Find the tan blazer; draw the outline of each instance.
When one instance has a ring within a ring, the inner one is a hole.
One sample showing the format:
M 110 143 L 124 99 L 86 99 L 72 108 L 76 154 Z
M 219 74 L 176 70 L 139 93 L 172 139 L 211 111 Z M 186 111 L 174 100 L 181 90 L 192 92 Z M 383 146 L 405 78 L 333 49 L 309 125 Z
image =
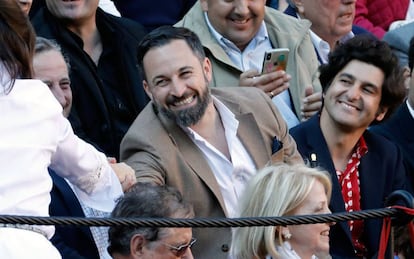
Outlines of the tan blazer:
M 134 167 L 138 182 L 151 182 L 173 186 L 179 189 L 187 201 L 191 202 L 194 206 L 196 217 L 226 217 L 226 210 L 219 186 L 202 153 L 182 129 L 173 122 L 155 110 L 151 102 L 139 115 L 132 125 L 121 143 L 121 160 Z M 211 88 L 212 94 L 227 106 L 235 115 L 239 123 L 238 136 L 253 160 L 257 168 L 261 168 L 270 161 L 277 162 L 299 163 L 303 161 L 296 148 L 296 144 L 288 132 L 285 122 L 267 95 L 257 88 L 248 87 Z M 192 250 L 195 258 L 227 258 L 231 237 L 231 229 L 219 228 L 195 228 L 192 233 L 198 240 Z M 279 151 L 272 155 L 272 145 L 275 137 L 283 143 L 283 147 Z

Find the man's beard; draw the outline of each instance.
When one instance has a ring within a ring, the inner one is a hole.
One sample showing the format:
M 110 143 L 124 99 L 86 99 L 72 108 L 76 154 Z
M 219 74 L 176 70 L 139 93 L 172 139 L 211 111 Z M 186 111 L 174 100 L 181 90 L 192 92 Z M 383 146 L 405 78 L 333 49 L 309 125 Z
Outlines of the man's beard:
M 188 127 L 194 125 L 200 121 L 204 114 L 211 100 L 210 88 L 206 85 L 205 90 L 201 94 L 196 96 L 197 101 L 195 105 L 186 109 L 178 110 L 179 111 L 174 111 L 158 104 L 159 103 L 155 103 L 160 112 L 170 119 L 175 121 L 179 126 L 184 127 Z

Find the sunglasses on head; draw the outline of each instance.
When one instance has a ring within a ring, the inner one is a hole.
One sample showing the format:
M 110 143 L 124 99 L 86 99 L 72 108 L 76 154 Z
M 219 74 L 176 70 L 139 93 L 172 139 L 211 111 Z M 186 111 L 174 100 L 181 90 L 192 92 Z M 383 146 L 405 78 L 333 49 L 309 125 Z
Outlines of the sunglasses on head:
M 169 248 L 177 257 L 180 257 L 184 255 L 187 251 L 187 249 L 191 248 L 196 242 L 197 240 L 196 238 L 192 238 L 190 242 L 187 244 L 182 245 L 178 246 L 174 246 L 164 243 L 163 244 Z

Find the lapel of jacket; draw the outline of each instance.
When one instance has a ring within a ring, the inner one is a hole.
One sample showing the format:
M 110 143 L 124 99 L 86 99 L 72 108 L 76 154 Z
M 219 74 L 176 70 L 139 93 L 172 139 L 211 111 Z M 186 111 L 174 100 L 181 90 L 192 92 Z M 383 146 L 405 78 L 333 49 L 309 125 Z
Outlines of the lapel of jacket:
M 399 125 L 400 129 L 402 129 L 401 132 L 403 136 L 399 137 L 407 141 L 411 144 L 414 140 L 414 135 L 411 130 L 414 129 L 414 119 L 411 115 L 409 111 L 406 103 L 404 102 L 400 108 L 397 111 L 395 115 L 398 123 L 395 126 Z M 399 138 L 398 135 L 397 138 Z
M 215 195 L 222 209 L 227 216 L 227 211 L 221 192 L 220 188 L 216 179 L 213 172 L 211 171 L 210 167 L 203 154 L 186 133 L 174 122 L 164 116 L 160 112 L 159 117 L 161 122 L 167 131 L 172 142 L 177 148 L 181 154 L 186 163 L 201 179 Z
M 335 166 L 334 165 L 326 142 L 321 130 L 319 123 L 319 116 L 315 115 L 309 120 L 310 126 L 307 130 L 305 130 L 307 144 L 309 148 L 309 154 L 302 154 L 308 156 L 307 159 L 310 160 L 310 156 L 313 152 L 317 157 L 317 165 L 323 169 L 329 172 L 331 176 L 332 184 L 332 191 L 330 204 L 330 208 L 333 213 L 341 212 L 345 212 L 345 207 L 340 185 L 337 178 Z M 349 227 L 347 222 L 340 222 L 339 224 L 347 235 L 351 241 L 351 235 Z
M 235 114 L 236 118 L 239 122 L 238 130 L 237 131 L 237 135 L 249 154 L 255 164 L 257 170 L 259 169 L 269 162 L 271 158 L 267 151 L 266 144 L 263 139 L 261 132 L 252 112 L 244 112 L 241 105 L 236 103 L 231 100 L 224 98 L 220 96 L 215 96 L 221 101 Z

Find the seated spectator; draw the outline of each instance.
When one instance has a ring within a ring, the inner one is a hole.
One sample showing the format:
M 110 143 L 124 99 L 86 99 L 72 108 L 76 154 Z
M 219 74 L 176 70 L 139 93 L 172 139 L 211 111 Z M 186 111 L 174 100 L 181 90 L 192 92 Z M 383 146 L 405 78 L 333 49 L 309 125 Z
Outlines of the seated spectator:
M 115 5 L 123 17 L 129 18 L 138 22 L 144 26 L 148 32 L 154 30 L 154 29 L 164 25 L 173 25 L 181 19 L 194 4 L 198 0 L 160 0 L 142 1 L 120 0 L 113 0 Z
M 369 209 L 375 209 L 385 207 L 384 201 L 393 191 L 405 188 L 406 176 L 402 160 L 402 153 L 395 144 L 382 137 L 372 133 L 367 130 L 369 126 L 386 118 L 402 101 L 405 95 L 404 82 L 397 58 L 386 43 L 367 35 L 358 35 L 335 48 L 329 57 L 329 62 L 320 68 L 320 78 L 324 95 L 324 103 L 320 113 L 290 131 L 296 141 L 299 151 L 306 160 L 312 161 L 329 172 L 333 183 L 332 198 L 330 202 L 330 208 L 332 212 L 348 212 Z M 379 246 L 382 221 L 378 218 L 373 220 L 341 222 L 332 227 L 330 234 L 330 252 L 333 258 L 376 258 Z
M 332 186 L 328 173 L 314 168 L 310 168 L 304 165 L 295 165 L 279 164 L 264 168 L 250 180 L 240 202 L 240 217 L 265 217 L 322 214 L 331 213 L 328 207 Z M 303 258 L 319 258 L 314 256 L 327 255 L 329 252 L 329 231 L 332 223 L 323 223 L 319 224 L 291 225 L 286 226 L 256 227 L 246 227 L 236 228 L 233 234 L 232 253 L 234 259 L 238 258 L 242 259 L 247 258 L 258 259 L 271 257 L 280 259 Z
M 46 0 L 46 6 L 38 11 L 32 22 L 38 36 L 56 40 L 70 60 L 71 71 L 70 75 L 73 97 L 73 104 L 69 119 L 76 134 L 102 151 L 109 157 L 119 158 L 119 145 L 122 138 L 133 121 L 149 100 L 142 88 L 142 79 L 137 72 L 136 47 L 146 32 L 141 25 L 128 19 L 115 17 L 102 11 L 98 6 L 98 0 L 82 2 Z
M 108 251 L 114 259 L 139 258 L 182 258 L 193 259 L 191 248 L 195 243 L 196 239 L 192 237 L 192 228 L 173 228 L 139 227 L 113 226 L 109 228 L 109 244 Z M 193 207 L 183 199 L 179 191 L 172 187 L 164 186 L 155 186 L 148 183 L 137 183 L 120 199 L 111 214 L 111 218 L 193 218 L 194 214 Z
M 312 22 L 310 29 L 310 36 L 320 63 L 323 64 L 327 63 L 328 59 L 328 55 L 337 45 L 342 43 L 358 34 L 369 33 L 367 30 L 352 24 L 355 14 L 355 0 L 348 1 L 338 0 L 323 1 L 317 0 L 288 0 L 289 5 L 285 12 L 287 14 L 302 19 L 306 19 Z
M 134 122 L 121 143 L 121 159 L 134 168 L 138 182 L 150 182 L 160 185 L 168 185 L 177 188 L 194 207 L 197 217 L 235 217 L 235 210 L 240 196 L 248 179 L 269 162 L 303 163 L 292 138 L 288 133 L 286 124 L 276 108 L 264 92 L 254 87 L 242 87 L 208 88 L 212 75 L 212 69 L 210 61 L 205 55 L 201 42 L 195 33 L 185 28 L 165 26 L 155 29 L 147 35 L 138 47 L 139 68 L 145 79 L 143 83 L 146 91 L 152 100 Z M 207 229 L 194 229 L 200 244 L 193 250 L 195 257 L 221 259 L 227 258 L 231 239 L 231 228 Z
M 409 62 L 410 74 L 408 98 L 400 106 L 393 116 L 388 120 L 369 129 L 383 136 L 397 144 L 402 149 L 404 163 L 409 179 L 407 183 L 414 191 L 414 134 L 413 136 L 414 128 L 414 75 L 413 71 L 414 57 L 414 38 L 410 41 L 409 53 Z
M 385 34 L 383 40 L 388 43 L 391 48 L 396 55 L 399 59 L 400 66 L 404 67 L 408 67 L 408 61 L 409 57 L 408 56 L 410 44 L 410 40 L 414 37 L 414 22 L 412 22 L 390 31 Z
M 382 39 L 385 33 L 389 30 L 393 23 L 400 22 L 406 20 L 412 20 L 414 17 L 414 6 L 411 0 L 377 0 L 373 1 L 367 0 L 356 0 L 356 14 L 353 23 L 364 28 L 372 33 L 380 39 Z
M 33 80 L 33 62 L 35 34 L 26 14 L 21 9 L 16 0 L 2 0 L 0 4 L 0 49 L 2 53 L 0 64 L 0 109 L 5 123 L 0 123 L 0 173 L 2 181 L 0 181 L 0 214 L 49 217 L 50 191 L 52 187 L 52 180 L 47 170 L 48 166 L 73 184 L 76 193 L 88 207 L 110 212 L 115 204 L 115 199 L 123 194 L 119 176 L 134 178 L 130 170 L 119 170 L 109 164 L 104 154 L 100 152 L 74 135 L 70 124 L 62 114 L 62 108 L 46 85 L 38 80 Z M 2 258 L 61 258 L 58 251 L 49 240 L 54 234 L 54 226 L 37 226 L 14 224 L 1 224 L 0 229 L 0 249 Z M 118 178 L 113 168 L 117 169 Z
M 68 61 L 62 54 L 59 46 L 54 42 L 45 38 L 37 37 L 36 39 L 34 60 L 33 63 L 34 77 L 41 80 L 48 85 L 53 94 L 62 106 L 64 116 L 68 117 L 72 103 L 72 97 L 70 85 Z M 57 247 L 63 258 L 95 258 L 100 259 L 110 258 L 106 251 L 107 243 L 107 228 L 103 227 L 65 226 L 56 226 L 55 234 L 51 240 L 53 244 Z M 109 212 L 102 211 L 91 208 L 86 205 L 77 197 L 72 185 L 69 181 L 61 177 L 52 170 L 48 170 L 53 180 L 53 187 L 51 193 L 51 202 L 49 208 L 49 212 L 51 216 L 95 217 L 104 217 L 109 216 Z M 125 180 L 122 187 L 127 188 Z
M 273 100 L 290 128 L 320 109 L 320 94 L 315 98 L 308 98 L 308 102 L 302 102 L 305 95 L 305 88 L 313 88 L 307 91 L 310 95 L 322 91 L 317 76 L 318 63 L 308 31 L 311 25 L 309 21 L 293 19 L 272 8 L 265 6 L 265 1 L 261 0 L 245 1 L 201 0 L 196 3 L 176 26 L 183 26 L 195 32 L 200 38 L 207 56 L 212 61 L 213 77 L 210 83 L 211 87 L 236 86 L 254 86 L 260 88 Z M 263 63 L 264 53 L 273 48 L 290 48 L 286 71 L 281 70 L 263 74 L 261 72 Z M 306 114 L 302 114 L 302 107 L 306 110 Z

